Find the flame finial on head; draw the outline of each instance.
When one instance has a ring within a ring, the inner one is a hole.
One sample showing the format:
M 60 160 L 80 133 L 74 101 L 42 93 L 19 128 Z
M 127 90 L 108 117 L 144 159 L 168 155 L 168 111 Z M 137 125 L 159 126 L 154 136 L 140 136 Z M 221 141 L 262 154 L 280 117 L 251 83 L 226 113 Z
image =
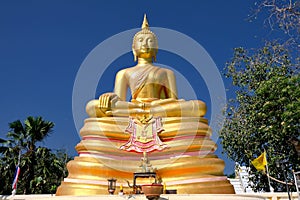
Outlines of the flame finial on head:
M 144 18 L 142 26 L 142 29 L 149 29 L 149 25 L 146 14 L 144 14 Z

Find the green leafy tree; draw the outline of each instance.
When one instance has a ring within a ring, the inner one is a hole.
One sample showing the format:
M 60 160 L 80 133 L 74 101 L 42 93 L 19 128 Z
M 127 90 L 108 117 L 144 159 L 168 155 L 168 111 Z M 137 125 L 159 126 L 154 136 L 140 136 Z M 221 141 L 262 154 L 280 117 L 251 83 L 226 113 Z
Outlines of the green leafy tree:
M 264 16 L 271 31 L 268 35 L 270 42 L 266 41 L 261 48 L 251 50 L 241 47 L 235 48 L 233 58 L 226 64 L 225 71 L 225 76 L 232 80 L 233 88 L 235 92 L 235 96 L 228 101 L 228 105 L 224 112 L 226 119 L 223 127 L 220 132 L 223 148 L 229 157 L 236 162 L 251 167 L 250 176 L 255 190 L 269 191 L 267 176 L 263 173 L 258 171 L 251 165 L 251 161 L 257 157 L 266 149 L 269 171 L 271 176 L 282 181 L 285 180 L 284 173 L 288 179 L 292 179 L 291 169 L 300 170 L 300 161 L 295 147 L 293 143 L 296 139 L 299 143 L 300 123 L 300 98 L 299 53 L 299 37 L 300 5 L 298 1 L 290 0 L 262 0 L 255 3 L 254 14 L 249 18 L 254 19 L 259 15 Z M 272 181 L 271 184 L 275 191 L 285 191 L 285 185 Z M 276 161 L 284 162 L 284 169 L 276 167 Z M 275 39 L 278 35 L 281 39 Z
M 24 122 L 24 124 L 19 120 L 13 122 L 9 124 L 10 131 L 7 134 L 7 139 L 0 139 L 0 154 L 1 158 L 0 169 L 1 182 L 5 183 L 4 187 L 0 188 L 0 193 L 5 194 L 10 194 L 12 189 L 11 186 L 13 179 L 15 169 L 18 162 L 18 156 L 21 152 L 20 166 L 21 170 L 18 183 L 18 193 L 32 194 L 33 193 L 54 193 L 61 180 L 66 174 L 65 164 L 70 159 L 65 152 L 61 151 L 54 153 L 49 149 L 44 147 L 36 147 L 37 143 L 43 141 L 51 132 L 54 126 L 53 122 L 45 121 L 40 117 L 28 117 Z
M 37 150 L 36 154 L 39 159 L 37 159 L 37 164 L 35 167 L 36 173 L 33 180 L 31 180 L 30 184 L 31 191 L 36 194 L 55 193 L 57 188 L 60 184 L 62 180 L 62 178 L 66 176 L 66 162 L 70 160 L 70 159 L 64 151 L 60 150 L 55 153 L 53 153 L 50 149 L 43 147 L 38 147 Z
M 267 177 L 256 170 L 250 165 L 250 161 L 259 156 L 265 149 L 268 156 L 268 163 L 270 171 L 270 175 L 284 181 L 283 171 L 276 167 L 276 161 L 280 161 L 287 160 L 289 165 L 285 167 L 290 173 L 292 169 L 299 169 L 299 160 L 296 149 L 290 140 L 299 136 L 300 125 L 299 121 L 300 117 L 300 75 L 294 73 L 294 67 L 288 58 L 287 53 L 281 45 L 268 44 L 269 48 L 266 47 L 251 54 L 242 48 L 235 49 L 235 56 L 232 61 L 227 67 L 227 76 L 233 79 L 233 83 L 236 87 L 236 98 L 230 100 L 225 114 L 226 120 L 220 133 L 223 147 L 230 158 L 239 163 L 252 167 L 253 181 L 257 190 L 268 190 Z M 277 190 L 284 190 L 284 185 L 273 183 L 272 186 Z

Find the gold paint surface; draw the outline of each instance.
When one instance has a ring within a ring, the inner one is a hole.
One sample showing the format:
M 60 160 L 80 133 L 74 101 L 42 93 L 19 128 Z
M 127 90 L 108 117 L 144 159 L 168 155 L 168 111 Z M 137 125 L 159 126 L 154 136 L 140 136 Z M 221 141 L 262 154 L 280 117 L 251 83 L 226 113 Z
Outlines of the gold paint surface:
M 157 173 L 164 183 L 165 181 L 169 189 L 177 189 L 178 194 L 225 193 L 233 193 L 233 189 L 230 183 L 225 180 L 206 181 L 187 184 L 171 184 L 174 182 L 192 180 L 213 179 L 217 177 L 223 177 L 224 162 L 218 158 L 213 154 L 216 148 L 216 144 L 209 137 L 210 132 L 199 134 L 199 130 L 189 133 L 177 129 L 181 128 L 185 128 L 194 124 L 194 129 L 210 130 L 205 121 L 201 121 L 187 118 L 181 120 L 175 118 L 171 119 L 163 119 L 167 126 L 178 130 L 168 130 L 164 127 L 167 133 L 174 132 L 176 136 L 170 141 L 167 136 L 164 142 L 170 147 L 160 152 L 153 152 L 148 155 L 152 165 L 157 169 Z M 118 149 L 125 141 L 123 136 L 128 134 L 121 132 L 114 132 L 104 133 L 102 132 L 117 124 L 123 125 L 128 119 L 120 118 L 115 118 L 111 121 L 107 118 L 100 118 L 101 120 L 93 118 L 87 119 L 84 126 L 81 131 L 85 133 L 84 138 L 76 147 L 77 151 L 84 155 L 76 157 L 71 161 L 67 165 L 69 173 L 68 179 L 84 181 L 100 181 L 103 183 L 98 185 L 78 183 L 63 182 L 57 191 L 57 195 L 68 195 L 107 194 L 107 187 L 106 183 L 108 178 L 113 177 L 118 179 L 117 183 L 125 185 L 127 179 L 132 185 L 133 173 L 137 171 L 142 155 L 135 152 L 128 152 Z M 99 130 L 102 124 L 109 125 L 105 129 Z M 139 184 L 145 183 L 149 183 L 148 180 L 139 180 Z M 185 155 L 185 153 L 197 153 L 194 155 Z M 201 155 L 199 154 L 202 152 L 208 152 Z M 184 123 L 190 123 L 186 126 Z M 90 156 L 83 156 L 86 154 Z
M 141 30 L 134 36 L 132 45 L 134 57 L 137 62 L 136 66 L 121 70 L 116 75 L 114 92 L 104 93 L 98 99 L 87 102 L 86 111 L 90 118 L 86 119 L 80 133 L 82 140 L 75 147 L 79 155 L 67 164 L 69 175 L 61 184 L 57 190 L 56 195 L 89 195 L 108 194 L 107 187 L 107 179 L 112 177 L 117 179 L 117 185 L 123 184 L 125 193 L 130 193 L 131 189 L 126 186 L 126 179 L 132 183 L 133 173 L 137 171 L 141 163 L 142 153 L 124 151 L 119 148 L 130 139 L 130 134 L 125 132 L 129 121 L 129 117 L 133 117 L 142 123 L 153 117 L 161 117 L 164 130 L 156 135 L 168 147 L 162 150 L 156 150 L 148 154 L 151 164 L 157 170 L 157 174 L 166 185 L 167 189 L 176 189 L 178 194 L 230 194 L 234 193 L 233 187 L 223 175 L 224 162 L 213 154 L 218 146 L 210 139 L 212 132 L 207 120 L 203 117 L 206 112 L 206 104 L 199 100 L 193 100 L 187 101 L 177 98 L 177 91 L 175 75 L 171 70 L 153 65 L 158 48 L 157 38 L 154 33 L 150 31 L 148 23 L 145 19 Z M 126 101 L 127 91 L 129 87 L 132 98 L 131 102 Z M 148 183 L 153 180 L 145 179 L 138 182 L 140 184 Z

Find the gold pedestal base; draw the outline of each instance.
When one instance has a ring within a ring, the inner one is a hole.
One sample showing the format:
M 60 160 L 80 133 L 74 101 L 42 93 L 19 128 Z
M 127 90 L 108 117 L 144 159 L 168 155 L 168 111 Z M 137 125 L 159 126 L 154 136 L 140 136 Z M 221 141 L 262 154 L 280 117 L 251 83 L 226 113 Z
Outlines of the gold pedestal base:
M 157 170 L 157 175 L 166 185 L 167 189 L 176 189 L 178 194 L 233 194 L 234 190 L 232 186 L 223 174 L 224 166 L 224 162 L 215 156 L 216 145 L 210 138 L 211 134 L 211 130 L 207 124 L 207 120 L 202 118 L 187 118 L 172 117 L 163 119 L 163 125 L 164 131 L 159 134 L 161 141 L 169 147 L 161 151 L 155 151 L 148 154 L 151 163 Z M 69 174 L 58 189 L 56 195 L 89 195 L 108 194 L 107 185 L 107 179 L 113 177 L 117 179 L 117 194 L 120 185 L 123 184 L 124 192 L 129 193 L 133 190 L 126 186 L 128 181 L 132 183 L 133 177 L 133 173 L 137 171 L 140 164 L 140 160 L 143 155 L 139 153 L 120 150 L 120 146 L 124 144 L 128 141 L 130 135 L 124 131 L 128 124 L 128 118 L 122 117 L 106 117 L 104 118 L 90 118 L 85 121 L 85 125 L 81 130 L 82 141 L 75 147 L 80 155 L 67 164 Z M 137 180 L 137 185 L 153 183 L 153 179 L 141 179 Z

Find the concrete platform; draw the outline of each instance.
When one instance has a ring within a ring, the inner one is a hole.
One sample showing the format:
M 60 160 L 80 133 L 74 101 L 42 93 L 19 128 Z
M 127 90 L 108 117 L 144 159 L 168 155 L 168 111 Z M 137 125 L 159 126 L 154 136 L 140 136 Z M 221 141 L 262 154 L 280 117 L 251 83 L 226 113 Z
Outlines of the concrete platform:
M 161 195 L 160 200 L 192 200 L 196 199 L 207 200 L 288 200 L 287 193 L 255 193 L 251 194 L 233 194 L 235 195 L 230 194 L 226 195 L 216 194 L 194 194 L 188 195 L 190 194 L 181 195 L 175 194 L 165 195 L 167 194 Z M 110 195 L 88 196 L 66 196 L 44 195 L 18 195 L 14 196 L 0 196 L 0 199 L 21 200 L 69 200 L 67 199 L 76 200 L 120 200 L 148 200 L 144 195 L 132 195 L 134 196 L 126 195 L 121 196 L 117 195 Z M 296 193 L 293 192 L 291 200 L 298 200 L 298 197 Z

